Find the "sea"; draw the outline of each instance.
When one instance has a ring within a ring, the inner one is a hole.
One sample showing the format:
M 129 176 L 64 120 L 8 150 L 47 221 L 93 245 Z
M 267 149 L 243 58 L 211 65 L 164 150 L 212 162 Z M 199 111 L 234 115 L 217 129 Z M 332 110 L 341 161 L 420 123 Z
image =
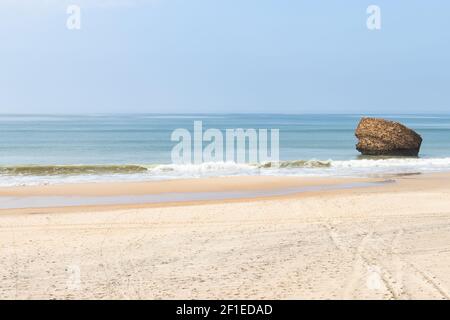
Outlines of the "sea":
M 222 176 L 268 175 L 277 176 L 338 176 L 342 177 L 381 176 L 388 174 L 413 174 L 450 171 L 450 115 L 434 114 L 398 115 L 344 114 L 340 115 L 324 114 L 317 115 L 265 114 L 100 114 L 78 115 L 9 115 L 0 115 L 0 186 L 10 186 L 113 181 L 139 181 L 196 178 Z M 227 160 L 189 164 L 172 163 L 171 152 L 177 143 L 171 140 L 172 133 L 179 128 L 194 132 L 194 121 L 201 121 L 204 129 L 214 128 L 224 132 L 228 129 L 279 129 L 279 161 L 277 165 L 264 163 L 238 163 Z M 356 139 L 354 132 L 362 116 L 373 116 L 400 122 L 413 129 L 422 136 L 423 142 L 419 157 L 364 157 L 355 149 Z

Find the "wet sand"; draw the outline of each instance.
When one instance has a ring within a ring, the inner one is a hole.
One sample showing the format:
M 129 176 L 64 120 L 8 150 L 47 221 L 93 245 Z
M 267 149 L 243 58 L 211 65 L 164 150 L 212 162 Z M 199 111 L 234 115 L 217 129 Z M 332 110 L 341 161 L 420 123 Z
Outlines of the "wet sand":
M 304 193 L 374 187 L 394 182 L 392 179 L 312 179 L 281 177 L 277 178 L 271 177 L 231 177 L 228 178 L 192 179 L 188 180 L 152 182 L 129 183 L 91 184 L 79 184 L 36 187 L 8 188 L 0 189 L 0 210 L 11 209 L 18 209 L 59 208 L 63 209 L 76 206 L 91 207 L 120 206 L 125 207 L 129 205 L 148 205 L 152 204 L 161 205 L 166 204 L 170 205 L 177 204 L 182 205 L 190 202 L 233 201 L 233 200 L 295 195 Z M 122 194 L 117 193 L 122 190 Z
M 136 299 L 199 299 L 204 298 L 233 299 L 292 299 L 334 299 L 449 299 L 450 292 L 450 174 L 433 174 L 392 177 L 396 182 L 380 186 L 333 190 L 321 190 L 268 197 L 175 203 L 28 209 L 0 210 L 0 299 L 68 298 Z M 343 179 L 256 177 L 240 177 L 157 183 L 74 185 L 8 188 L 0 190 L 0 196 L 26 197 L 33 195 L 131 195 L 173 191 L 184 192 L 189 188 L 190 192 L 261 190 L 290 187 L 313 186 L 341 183 L 380 181 L 384 179 Z

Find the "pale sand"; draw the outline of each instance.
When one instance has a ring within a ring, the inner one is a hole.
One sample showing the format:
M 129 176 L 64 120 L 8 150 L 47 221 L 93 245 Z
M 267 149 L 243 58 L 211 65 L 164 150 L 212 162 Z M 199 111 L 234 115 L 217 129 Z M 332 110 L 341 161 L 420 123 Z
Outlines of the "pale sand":
M 379 187 L 306 193 L 274 198 L 222 201 L 138 207 L 5 210 L 0 211 L 0 299 L 64 298 L 213 299 L 304 299 L 339 298 L 411 299 L 424 298 L 449 299 L 450 292 L 450 174 L 396 177 L 397 183 Z M 254 188 L 281 187 L 295 185 L 331 183 L 329 179 L 274 178 L 241 178 L 167 182 L 160 184 L 120 184 L 80 186 L 51 186 L 36 188 L 1 189 L 0 195 L 61 194 L 131 194 L 169 190 L 189 188 L 193 191 Z

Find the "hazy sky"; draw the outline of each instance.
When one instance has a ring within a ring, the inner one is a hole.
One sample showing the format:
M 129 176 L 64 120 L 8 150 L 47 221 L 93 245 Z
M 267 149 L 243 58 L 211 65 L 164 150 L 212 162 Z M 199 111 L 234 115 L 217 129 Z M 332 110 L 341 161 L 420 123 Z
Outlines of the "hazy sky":
M 29 113 L 186 112 L 272 112 L 295 113 L 383 113 L 450 112 L 450 2 L 446 0 L 410 1 L 394 0 L 183 0 L 0 0 L 0 113 Z M 380 31 L 369 31 L 366 26 L 366 8 L 371 4 L 380 5 L 382 23 Z M 81 31 L 71 31 L 66 28 L 67 4 L 79 4 L 81 8 Z

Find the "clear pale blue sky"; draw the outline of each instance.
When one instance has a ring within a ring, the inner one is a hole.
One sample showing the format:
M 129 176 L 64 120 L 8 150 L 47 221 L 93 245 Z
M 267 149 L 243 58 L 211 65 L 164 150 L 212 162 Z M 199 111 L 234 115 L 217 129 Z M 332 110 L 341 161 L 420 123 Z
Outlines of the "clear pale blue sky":
M 154 0 L 0 0 L 0 113 L 33 113 L 186 112 L 270 112 L 297 113 L 405 113 L 450 111 L 450 2 L 446 0 L 415 1 L 363 0 Z M 68 3 L 80 4 L 82 11 L 82 28 L 79 32 L 66 30 L 66 7 Z M 381 6 L 382 28 L 379 32 L 366 29 L 366 8 L 370 3 Z

